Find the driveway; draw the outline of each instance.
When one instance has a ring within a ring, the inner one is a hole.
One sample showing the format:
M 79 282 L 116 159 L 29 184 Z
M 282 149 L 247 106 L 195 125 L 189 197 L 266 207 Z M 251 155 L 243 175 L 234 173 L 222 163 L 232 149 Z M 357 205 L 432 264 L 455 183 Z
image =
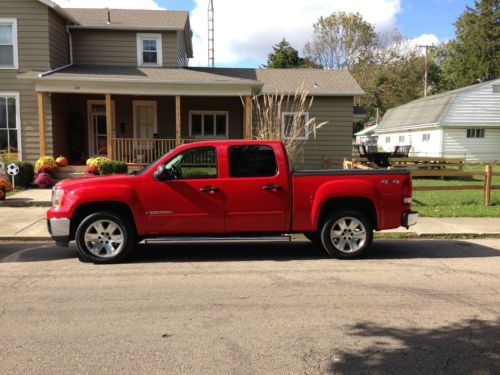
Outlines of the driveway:
M 466 373 L 491 374 L 500 372 L 500 240 L 470 241 L 411 240 L 376 241 L 369 259 L 346 261 L 325 258 L 320 250 L 308 242 L 295 240 L 292 244 L 251 244 L 142 246 L 129 263 L 107 266 L 79 263 L 74 246 L 64 250 L 48 244 L 0 244 L 0 373 L 76 373 L 261 374 L 265 373 L 290 374 L 340 373 L 393 374 Z

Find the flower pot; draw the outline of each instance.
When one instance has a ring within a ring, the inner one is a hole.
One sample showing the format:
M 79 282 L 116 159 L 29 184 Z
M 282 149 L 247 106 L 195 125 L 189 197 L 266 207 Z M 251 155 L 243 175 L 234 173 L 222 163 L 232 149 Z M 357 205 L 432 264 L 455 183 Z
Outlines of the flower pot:
M 47 184 L 39 184 L 38 186 L 40 187 L 38 188 L 45 189 L 49 188 L 49 185 Z
M 4 188 L 0 189 L 0 201 L 3 200 L 5 200 L 6 196 L 6 193 L 4 189 L 2 189 Z

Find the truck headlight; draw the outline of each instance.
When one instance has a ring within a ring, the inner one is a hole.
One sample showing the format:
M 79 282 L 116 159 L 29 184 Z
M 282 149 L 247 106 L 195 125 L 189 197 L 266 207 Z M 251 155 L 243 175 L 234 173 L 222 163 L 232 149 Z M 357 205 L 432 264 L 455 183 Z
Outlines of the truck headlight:
M 52 208 L 58 208 L 61 206 L 63 197 L 64 195 L 64 190 L 60 189 L 53 189 L 52 192 Z

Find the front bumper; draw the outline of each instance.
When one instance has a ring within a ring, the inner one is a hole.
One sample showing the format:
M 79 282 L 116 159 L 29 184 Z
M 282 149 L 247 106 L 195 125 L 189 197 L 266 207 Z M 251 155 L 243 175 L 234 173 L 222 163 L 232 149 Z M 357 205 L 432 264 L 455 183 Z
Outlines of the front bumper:
M 48 231 L 58 246 L 67 247 L 70 240 L 70 219 L 66 218 L 51 218 L 47 220 Z
M 402 226 L 406 227 L 407 229 L 411 226 L 415 225 L 417 223 L 418 217 L 418 213 L 413 211 L 408 211 L 403 213 L 402 222 Z

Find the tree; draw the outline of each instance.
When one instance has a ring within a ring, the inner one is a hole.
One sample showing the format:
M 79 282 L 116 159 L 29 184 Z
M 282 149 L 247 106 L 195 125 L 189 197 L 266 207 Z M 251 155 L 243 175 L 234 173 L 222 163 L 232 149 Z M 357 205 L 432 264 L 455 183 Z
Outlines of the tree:
M 468 7 L 455 23 L 456 39 L 440 46 L 435 53 L 437 59 L 440 63 L 441 73 L 443 81 L 442 90 L 461 87 L 488 80 L 494 79 L 500 76 L 500 8 L 498 0 L 482 0 L 474 2 L 474 8 Z
M 283 38 L 281 42 L 272 47 L 274 51 L 268 55 L 267 65 L 263 66 L 266 68 L 323 68 L 319 65 L 307 58 L 300 58 L 298 51 L 294 48 Z
M 376 34 L 372 25 L 364 20 L 362 16 L 358 13 L 336 12 L 325 18 L 321 17 L 314 26 L 314 31 L 312 40 L 305 45 L 304 50 L 307 57 L 319 64 L 327 68 L 334 69 L 351 69 L 355 63 L 364 57 L 374 42 Z
M 301 64 L 301 60 L 298 51 L 294 48 L 283 38 L 281 42 L 272 47 L 274 52 L 268 54 L 268 58 L 266 67 L 271 68 L 298 68 Z

